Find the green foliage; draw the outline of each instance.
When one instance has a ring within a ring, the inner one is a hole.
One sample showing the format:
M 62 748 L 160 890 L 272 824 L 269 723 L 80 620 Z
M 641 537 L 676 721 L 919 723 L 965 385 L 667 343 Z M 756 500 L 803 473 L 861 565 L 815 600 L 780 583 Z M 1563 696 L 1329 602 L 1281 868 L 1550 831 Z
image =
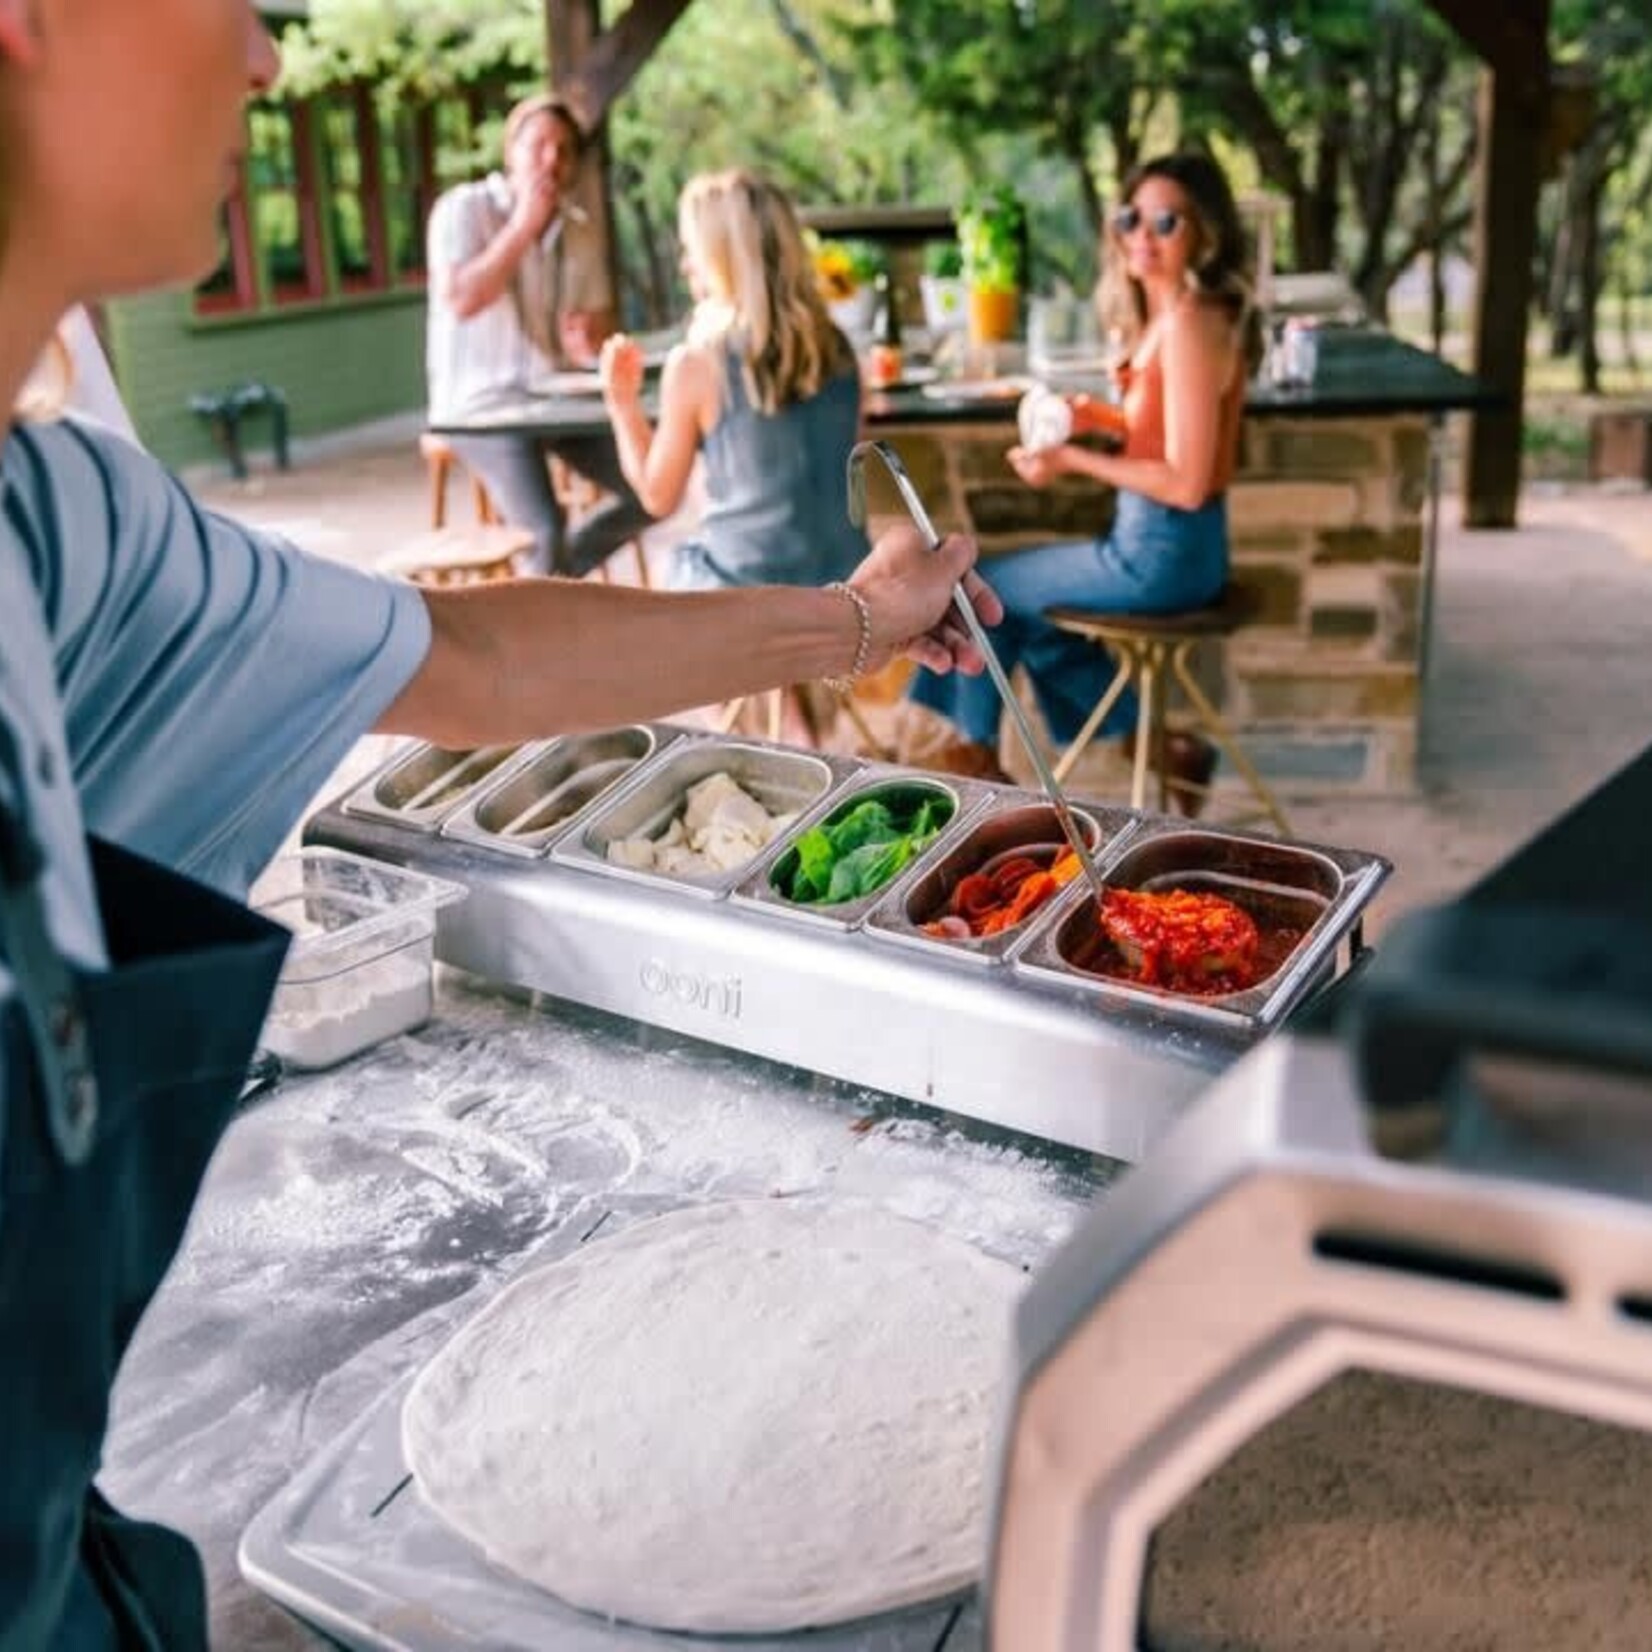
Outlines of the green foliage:
M 632 320 L 664 321 L 684 304 L 673 241 L 677 194 L 692 173 L 737 163 L 758 167 L 789 188 L 800 205 L 959 202 L 984 183 L 1013 178 L 1028 218 L 1026 286 L 1090 284 L 1105 205 L 1123 173 L 1145 154 L 1186 142 L 1208 144 L 1243 189 L 1262 182 L 1291 201 L 1283 262 L 1334 264 L 1354 274 L 1377 304 L 1396 271 L 1429 244 L 1462 245 L 1468 219 L 1474 62 L 1424 0 L 695 0 L 609 116 L 608 133 L 622 266 Z M 286 31 L 287 84 L 303 94 L 366 76 L 378 84 L 385 113 L 484 86 L 493 105 L 546 79 L 543 0 L 314 0 L 308 26 Z M 1613 279 L 1645 291 L 1652 274 L 1652 10 L 1644 0 L 1553 0 L 1556 54 L 1595 66 L 1603 111 L 1624 123 L 1604 206 Z M 496 127 L 476 131 L 444 123 L 441 173 L 451 179 L 495 158 Z M 1429 187 L 1424 160 L 1431 140 L 1440 159 Z
M 505 79 L 524 88 L 544 82 L 546 33 L 542 0 L 313 0 L 307 24 L 288 26 L 282 37 L 284 89 L 303 96 L 357 79 L 374 80 L 386 102 L 436 99 L 485 79 Z
M 1026 214 L 1022 203 L 1013 190 L 1001 185 L 975 191 L 956 215 L 963 278 L 976 289 L 1001 292 L 1019 290 L 1025 283 Z
M 927 246 L 924 253 L 924 268 L 926 274 L 941 279 L 955 279 L 962 275 L 963 264 L 961 249 L 955 241 L 933 242 Z

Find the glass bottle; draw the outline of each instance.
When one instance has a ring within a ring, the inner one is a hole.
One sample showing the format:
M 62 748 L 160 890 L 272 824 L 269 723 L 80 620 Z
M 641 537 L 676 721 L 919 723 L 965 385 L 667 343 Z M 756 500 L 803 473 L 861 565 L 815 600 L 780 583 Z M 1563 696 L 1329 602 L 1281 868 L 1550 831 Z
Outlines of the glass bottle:
M 904 361 L 899 318 L 893 286 L 888 271 L 882 271 L 876 276 L 873 339 L 868 360 L 867 381 L 875 388 L 886 388 L 897 383 L 902 376 Z

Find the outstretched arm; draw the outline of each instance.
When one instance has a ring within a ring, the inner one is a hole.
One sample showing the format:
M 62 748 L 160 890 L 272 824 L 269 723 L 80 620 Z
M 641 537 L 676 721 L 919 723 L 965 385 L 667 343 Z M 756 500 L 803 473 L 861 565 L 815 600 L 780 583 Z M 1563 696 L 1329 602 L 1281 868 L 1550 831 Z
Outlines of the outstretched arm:
M 832 589 L 775 586 L 696 593 L 661 593 L 587 582 L 526 580 L 426 592 L 433 637 L 425 662 L 377 725 L 384 732 L 411 733 L 451 747 L 518 740 L 654 717 L 774 687 L 846 673 L 858 657 L 861 633 L 857 604 Z M 849 581 L 865 602 L 872 630 L 863 666 L 871 672 L 901 652 L 936 670 L 980 671 L 983 663 L 950 607 L 953 584 L 965 578 L 981 619 L 990 625 L 1003 616 L 997 599 L 973 571 L 975 544 L 956 535 L 932 552 L 915 530 L 902 526 L 885 534 Z

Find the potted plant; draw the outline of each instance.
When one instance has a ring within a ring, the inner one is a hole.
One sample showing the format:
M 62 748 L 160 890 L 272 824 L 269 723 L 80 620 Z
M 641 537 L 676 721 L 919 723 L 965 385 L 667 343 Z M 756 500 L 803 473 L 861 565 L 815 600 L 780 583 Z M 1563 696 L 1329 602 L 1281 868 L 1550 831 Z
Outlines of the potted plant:
M 878 260 L 867 248 L 856 243 L 822 239 L 814 244 L 812 256 L 817 282 L 834 322 L 851 337 L 863 335 L 870 330 L 875 297 L 872 283 L 878 268 Z
M 966 285 L 962 277 L 962 255 L 956 241 L 930 243 L 925 252 L 925 269 L 919 281 L 926 325 L 933 337 L 961 330 L 966 324 Z
M 1025 273 L 1026 227 L 1025 211 L 1015 192 L 1004 186 L 995 186 L 973 195 L 956 217 L 963 276 L 967 288 L 970 342 L 978 344 L 1009 339 L 1015 331 Z

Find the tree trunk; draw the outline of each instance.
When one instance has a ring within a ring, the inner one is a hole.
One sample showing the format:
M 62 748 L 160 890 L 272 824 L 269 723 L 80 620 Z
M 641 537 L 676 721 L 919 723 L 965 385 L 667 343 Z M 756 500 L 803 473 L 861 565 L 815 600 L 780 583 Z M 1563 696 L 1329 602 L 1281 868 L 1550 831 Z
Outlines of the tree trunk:
M 1588 169 L 1580 190 L 1578 275 L 1576 312 L 1581 388 L 1585 394 L 1600 394 L 1601 365 L 1598 344 L 1597 319 L 1602 280 L 1601 263 L 1601 208 L 1610 171 L 1609 157 L 1595 152 L 1592 144 L 1582 157 Z
M 1109 119 L 1107 126 L 1108 139 L 1113 152 L 1116 170 L 1120 180 L 1127 176 L 1140 161 L 1140 146 L 1135 127 L 1129 112 L 1126 111 Z M 1100 222 L 1098 218 L 1097 228 L 1099 234 Z
M 1346 137 L 1341 117 L 1326 120 L 1316 138 L 1312 180 L 1302 198 L 1292 202 L 1293 239 L 1296 269 L 1307 271 L 1326 270 L 1335 268 L 1340 186 L 1346 158 Z
M 777 25 L 797 49 L 802 57 L 815 68 L 835 106 L 842 111 L 849 109 L 853 88 L 853 77 L 836 66 L 829 60 L 809 26 L 796 12 L 788 0 L 768 0 L 770 11 Z
M 1579 174 L 1583 157 L 1576 155 L 1566 165 L 1558 225 L 1550 261 L 1545 298 L 1545 308 L 1550 334 L 1550 354 L 1552 359 L 1561 359 L 1570 353 L 1573 343 L 1573 326 L 1569 311 L 1574 280 L 1577 242 L 1576 223 Z
M 1641 371 L 1636 345 L 1634 317 L 1635 297 L 1627 260 L 1620 257 L 1618 265 L 1618 306 L 1620 339 L 1625 368 L 1634 379 L 1639 380 Z
M 657 229 L 646 197 L 640 189 L 634 187 L 624 196 L 634 218 L 642 267 L 639 284 L 644 307 L 650 326 L 661 326 L 670 322 L 675 307 L 670 272 L 674 237 L 669 233 L 662 236 Z
M 1437 355 L 1443 354 L 1447 298 L 1444 262 L 1446 251 L 1441 221 L 1441 194 L 1440 159 L 1441 125 L 1439 107 L 1437 101 L 1430 110 L 1424 130 L 1424 161 L 1426 200 L 1426 231 L 1429 243 L 1429 326 L 1433 352 Z
M 1089 163 L 1089 147 L 1082 134 L 1074 134 L 1062 148 L 1071 162 L 1077 179 L 1082 203 L 1093 240 L 1099 243 L 1105 218 L 1105 205 Z

